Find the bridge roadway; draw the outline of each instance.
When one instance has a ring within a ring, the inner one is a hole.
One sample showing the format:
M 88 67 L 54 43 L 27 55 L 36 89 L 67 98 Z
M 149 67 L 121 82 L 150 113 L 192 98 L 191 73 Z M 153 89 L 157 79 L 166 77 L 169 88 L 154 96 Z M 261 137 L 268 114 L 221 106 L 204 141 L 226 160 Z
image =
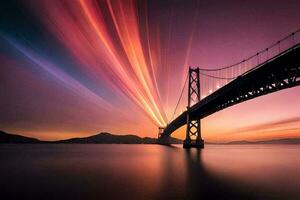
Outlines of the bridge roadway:
M 280 90 L 293 87 L 300 85 L 300 43 L 283 52 L 250 70 L 241 75 L 229 83 L 203 99 L 189 109 L 190 118 L 195 119 L 201 119 L 221 110 L 239 103 L 264 95 Z M 164 131 L 160 138 L 164 138 L 169 136 L 176 130 L 187 123 L 187 111 L 185 111 L 165 127 Z

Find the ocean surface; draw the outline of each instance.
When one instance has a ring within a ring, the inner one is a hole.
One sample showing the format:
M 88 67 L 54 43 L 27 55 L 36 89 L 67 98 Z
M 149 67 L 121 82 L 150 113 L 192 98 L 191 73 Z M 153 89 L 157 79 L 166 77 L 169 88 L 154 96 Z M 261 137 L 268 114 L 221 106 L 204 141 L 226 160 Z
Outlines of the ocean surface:
M 92 199 L 102 200 L 121 199 L 139 200 L 146 199 L 152 200 L 161 199 L 288 199 L 300 199 L 300 145 L 206 145 L 204 150 L 186 150 L 179 146 L 139 145 L 68 144 L 1 144 L 0 149 L 0 199 L 73 199 L 87 200 Z

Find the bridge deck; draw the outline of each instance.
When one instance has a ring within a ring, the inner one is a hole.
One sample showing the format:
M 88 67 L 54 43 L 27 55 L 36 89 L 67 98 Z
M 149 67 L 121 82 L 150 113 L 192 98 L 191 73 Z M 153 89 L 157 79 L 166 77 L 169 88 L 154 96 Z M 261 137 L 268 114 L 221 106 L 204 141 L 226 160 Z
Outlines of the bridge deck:
M 246 72 L 229 83 L 205 98 L 190 108 L 190 117 L 193 119 L 200 118 L 200 119 L 210 115 L 216 112 L 231 106 L 251 99 L 260 96 L 284 89 L 300 85 L 300 44 L 298 44 L 272 58 L 252 69 Z M 185 111 L 169 124 L 164 130 L 163 137 L 171 135 L 175 130 L 186 124 L 187 112 Z

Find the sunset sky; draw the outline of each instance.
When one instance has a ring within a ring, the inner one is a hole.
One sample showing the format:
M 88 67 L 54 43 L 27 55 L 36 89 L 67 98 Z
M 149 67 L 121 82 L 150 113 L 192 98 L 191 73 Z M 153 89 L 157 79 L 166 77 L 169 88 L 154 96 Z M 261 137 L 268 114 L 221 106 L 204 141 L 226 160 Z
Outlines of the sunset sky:
M 110 0 L 11 0 L 0 2 L 0 130 L 46 140 L 55 140 L 73 137 L 83 137 L 105 131 L 117 134 L 135 134 L 141 136 L 157 137 L 158 126 L 165 126 L 171 119 L 190 65 L 212 69 L 238 62 L 252 55 L 300 28 L 300 0 L 248 0 L 244 1 L 232 0 L 225 1 L 217 0 L 180 1 L 162 0 Z M 257 98 L 234 106 L 214 114 L 202 120 L 202 134 L 205 141 L 257 140 L 293 137 L 300 137 L 300 86 Z M 202 95 L 207 95 L 209 90 L 218 86 L 208 80 L 202 84 Z M 185 92 L 175 117 L 186 108 L 187 96 Z M 185 126 L 174 133 L 175 137 L 184 138 Z

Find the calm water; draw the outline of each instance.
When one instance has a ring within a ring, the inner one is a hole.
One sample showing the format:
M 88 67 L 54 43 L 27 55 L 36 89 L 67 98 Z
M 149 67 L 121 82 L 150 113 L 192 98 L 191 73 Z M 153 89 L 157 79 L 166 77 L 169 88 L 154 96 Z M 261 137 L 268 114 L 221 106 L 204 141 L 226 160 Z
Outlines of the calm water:
M 33 145 L 0 145 L 0 199 L 95 199 L 99 200 L 106 199 L 212 199 L 300 199 L 300 146 L 294 145 L 206 145 L 206 149 L 199 151 L 195 150 L 187 151 L 178 146 L 171 147 L 155 145 L 107 145 L 75 144 L 37 144 Z

